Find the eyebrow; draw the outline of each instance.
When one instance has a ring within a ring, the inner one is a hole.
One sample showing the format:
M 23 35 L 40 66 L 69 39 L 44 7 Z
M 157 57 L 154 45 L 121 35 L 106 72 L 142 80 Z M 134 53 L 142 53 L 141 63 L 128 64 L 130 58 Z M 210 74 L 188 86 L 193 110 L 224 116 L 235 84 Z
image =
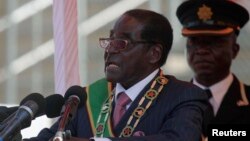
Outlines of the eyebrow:
M 127 39 L 132 39 L 131 33 L 130 32 L 124 33 L 124 31 L 121 35 L 124 37 L 129 38 Z M 115 32 L 112 28 L 110 31 L 110 36 L 111 38 L 114 34 Z

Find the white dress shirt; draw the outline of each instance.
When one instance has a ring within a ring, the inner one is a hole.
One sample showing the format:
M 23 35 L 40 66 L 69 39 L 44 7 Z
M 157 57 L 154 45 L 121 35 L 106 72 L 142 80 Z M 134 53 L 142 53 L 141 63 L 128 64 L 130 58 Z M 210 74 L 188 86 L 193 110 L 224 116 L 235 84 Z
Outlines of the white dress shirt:
M 131 103 L 128 104 L 126 108 L 128 109 L 131 104 L 136 98 L 143 89 L 155 76 L 158 72 L 159 70 L 157 69 L 145 78 L 134 85 L 128 89 L 127 90 L 119 83 L 118 82 L 115 88 L 115 102 L 117 99 L 117 97 L 119 93 L 124 92 L 126 93 L 131 100 Z
M 218 111 L 222 101 L 229 88 L 233 81 L 233 76 L 231 72 L 226 78 L 216 83 L 209 87 L 206 87 L 200 84 L 194 79 L 193 80 L 193 84 L 194 84 L 201 88 L 205 90 L 206 89 L 210 89 L 211 93 L 212 93 L 212 97 L 209 99 L 209 103 L 210 102 L 212 106 L 214 111 L 214 115 L 216 115 Z

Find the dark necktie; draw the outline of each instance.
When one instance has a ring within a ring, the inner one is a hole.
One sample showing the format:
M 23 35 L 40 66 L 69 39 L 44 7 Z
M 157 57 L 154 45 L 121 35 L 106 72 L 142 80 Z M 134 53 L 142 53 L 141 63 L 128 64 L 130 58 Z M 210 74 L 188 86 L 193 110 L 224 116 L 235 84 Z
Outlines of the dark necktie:
M 113 115 L 113 123 L 114 127 L 116 126 L 126 111 L 126 105 L 130 103 L 131 101 L 131 99 L 123 92 L 119 94 L 118 95 L 118 96 L 115 107 Z
M 212 96 L 212 94 L 210 89 L 205 89 L 206 94 L 207 94 L 209 100 Z
M 210 102 L 208 100 L 207 102 L 208 104 L 204 114 L 204 119 L 203 128 L 203 132 L 204 136 L 207 136 L 208 134 L 207 130 L 208 126 L 208 124 L 209 124 L 213 121 L 214 117 L 214 115 L 213 108 Z M 207 95 L 207 96 L 209 100 L 212 96 L 211 90 L 209 89 L 205 89 L 205 91 Z

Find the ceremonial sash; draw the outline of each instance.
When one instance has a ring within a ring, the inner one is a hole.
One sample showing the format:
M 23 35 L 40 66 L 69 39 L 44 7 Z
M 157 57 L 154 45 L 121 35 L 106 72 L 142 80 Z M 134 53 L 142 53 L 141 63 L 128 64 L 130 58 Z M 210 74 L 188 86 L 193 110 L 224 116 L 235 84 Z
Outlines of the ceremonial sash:
M 102 79 L 90 85 L 86 90 L 88 95 L 87 102 L 87 108 L 93 134 L 97 137 L 114 137 L 111 124 L 110 117 L 112 109 L 111 105 L 113 100 L 114 100 L 114 96 L 111 91 L 112 89 L 111 83 L 107 82 L 106 79 Z M 163 75 L 162 71 L 160 71 L 160 75 L 155 78 L 151 85 L 149 89 L 140 100 L 137 106 L 137 108 L 135 108 L 133 113 L 129 118 L 126 125 L 123 129 L 119 136 L 120 137 L 127 137 L 131 136 L 134 130 L 138 124 L 141 118 L 153 102 L 157 98 L 164 86 L 168 83 L 168 79 Z
M 86 102 L 89 117 L 92 131 L 92 133 L 96 136 L 97 131 L 96 130 L 97 125 L 98 117 L 101 111 L 103 103 L 111 96 L 112 92 L 112 86 L 110 82 L 106 82 L 108 81 L 104 78 L 102 79 L 97 81 L 87 87 L 86 86 L 87 98 L 87 104 Z M 105 124 L 103 128 L 105 128 L 103 134 L 104 137 L 112 137 L 114 136 L 112 130 L 110 118 L 108 118 L 108 120 Z

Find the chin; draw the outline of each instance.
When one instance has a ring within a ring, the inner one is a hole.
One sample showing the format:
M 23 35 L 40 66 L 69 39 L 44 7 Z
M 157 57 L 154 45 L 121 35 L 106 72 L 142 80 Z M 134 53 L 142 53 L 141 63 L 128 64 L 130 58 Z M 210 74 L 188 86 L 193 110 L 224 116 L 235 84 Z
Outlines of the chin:
M 196 72 L 196 75 L 197 77 L 205 79 L 206 78 L 212 78 L 210 77 L 216 74 L 216 73 L 211 72 L 207 71 L 204 71 L 200 72 Z
M 214 67 L 215 69 L 215 67 L 208 65 L 197 65 L 193 67 L 193 71 L 194 69 L 196 73 L 214 73 L 215 71 Z
M 119 77 L 113 74 L 110 74 L 106 73 L 106 77 L 107 81 L 114 83 L 117 83 L 119 78 Z

